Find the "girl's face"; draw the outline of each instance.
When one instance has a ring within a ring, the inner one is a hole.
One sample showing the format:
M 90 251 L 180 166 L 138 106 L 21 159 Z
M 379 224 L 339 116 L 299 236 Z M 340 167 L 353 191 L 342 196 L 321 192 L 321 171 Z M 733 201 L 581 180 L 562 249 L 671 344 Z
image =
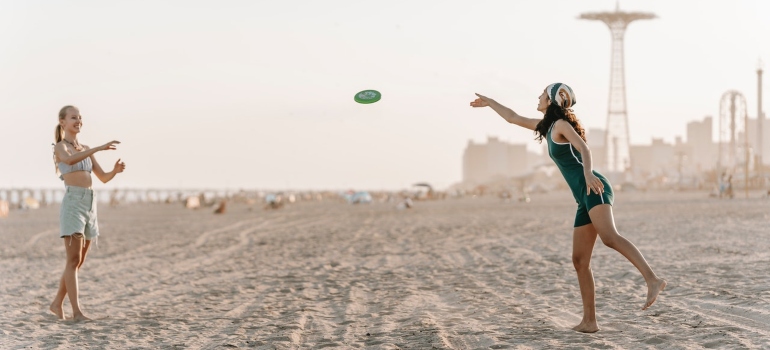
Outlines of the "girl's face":
M 82 125 L 82 118 L 77 108 L 72 107 L 67 109 L 66 115 L 64 119 L 60 121 L 63 130 L 72 134 L 76 134 L 80 132 Z
M 548 96 L 544 90 L 541 95 L 539 97 L 539 103 L 537 109 L 539 111 L 545 114 L 545 113 L 550 102 L 550 100 Z

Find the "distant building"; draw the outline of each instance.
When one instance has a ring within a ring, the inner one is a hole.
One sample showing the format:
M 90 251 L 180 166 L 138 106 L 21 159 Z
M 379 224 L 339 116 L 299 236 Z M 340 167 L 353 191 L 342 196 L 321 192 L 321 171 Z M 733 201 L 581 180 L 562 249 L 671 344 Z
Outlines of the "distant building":
M 605 144 L 606 132 L 604 129 L 596 128 L 591 128 L 586 131 L 587 145 L 592 149 L 595 147 L 604 147 Z
M 763 165 L 770 165 L 770 124 L 766 119 L 763 125 L 763 148 L 760 153 L 763 155 Z M 758 123 L 757 119 L 749 118 L 746 129 L 748 130 L 748 136 L 751 147 L 756 155 L 758 144 Z
M 673 173 L 677 168 L 677 162 L 674 145 L 666 143 L 660 138 L 653 138 L 651 145 L 631 145 L 630 149 L 631 157 L 633 161 L 632 169 L 636 172 L 644 174 L 650 174 Z
M 598 171 L 601 171 L 606 168 L 606 150 L 605 146 L 606 132 L 604 129 L 596 128 L 587 129 L 587 144 L 591 151 L 593 168 Z
M 713 141 L 714 133 L 712 116 L 707 116 L 701 121 L 695 121 L 687 123 L 687 129 L 686 142 L 678 135 L 673 144 L 665 142 L 662 138 L 653 138 L 650 145 L 630 145 L 630 152 L 632 161 L 631 170 L 634 174 L 647 175 L 662 175 L 673 176 L 681 173 L 687 175 L 716 169 L 718 154 L 717 143 Z M 589 129 L 588 134 L 588 144 L 594 156 L 595 169 L 600 169 L 603 163 L 604 149 L 604 129 Z
M 715 169 L 718 159 L 718 149 L 717 144 L 714 140 L 713 135 L 713 117 L 707 116 L 701 121 L 695 121 L 687 123 L 687 129 L 686 142 L 690 151 L 688 154 L 688 165 L 692 167 L 697 171 L 706 171 Z
M 501 141 L 496 137 L 488 137 L 486 144 L 475 143 L 470 139 L 463 155 L 463 182 L 470 184 L 479 184 L 503 178 L 507 178 L 522 175 L 533 170 L 534 166 L 538 165 L 537 159 L 541 159 L 542 156 L 527 151 L 525 144 L 511 144 Z
M 767 119 L 767 113 L 763 111 L 762 113 L 763 121 L 763 138 L 762 146 L 763 144 L 762 155 L 762 160 L 763 165 L 770 165 L 770 124 Z

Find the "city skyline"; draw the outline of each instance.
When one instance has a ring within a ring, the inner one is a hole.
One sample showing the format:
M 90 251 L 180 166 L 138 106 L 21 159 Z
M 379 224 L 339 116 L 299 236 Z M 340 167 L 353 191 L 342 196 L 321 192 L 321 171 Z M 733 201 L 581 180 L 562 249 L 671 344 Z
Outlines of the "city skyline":
M 620 179 L 619 184 L 630 182 L 635 186 L 650 189 L 677 186 L 684 188 L 709 188 L 716 185 L 715 174 L 739 175 L 745 173 L 744 154 L 738 154 L 738 164 L 720 164 L 720 141 L 714 138 L 715 131 L 719 126 L 710 115 L 700 120 L 688 122 L 686 136 L 677 136 L 672 144 L 660 138 L 652 138 L 649 144 L 630 144 L 630 150 L 632 165 L 627 171 L 627 177 Z M 490 135 L 484 144 L 469 140 L 462 157 L 463 173 L 462 181 L 451 188 L 473 190 L 483 186 L 491 186 L 499 190 L 505 189 L 522 191 L 525 186 L 542 186 L 550 181 L 545 178 L 552 178 L 555 166 L 544 152 L 539 153 L 526 150 L 526 144 L 502 141 Z M 605 155 L 605 130 L 598 128 L 586 129 L 589 147 L 592 153 L 593 169 L 603 173 L 607 172 L 608 167 Z M 758 173 L 755 150 L 759 147 L 756 133 L 749 132 L 748 139 L 751 149 L 749 168 L 750 177 Z M 757 119 L 749 119 L 747 130 L 757 130 Z M 765 139 L 770 138 L 770 125 L 763 125 Z M 746 141 L 746 135 L 740 132 L 736 141 L 741 144 Z M 770 154 L 770 146 L 763 144 L 764 154 Z M 769 162 L 765 158 L 764 163 L 766 168 Z
M 489 2 L 479 5 L 466 2 L 394 2 L 381 6 L 352 1 L 267 3 L 234 0 L 224 4 L 194 1 L 111 3 L 83 0 L 65 4 L 51 1 L 0 3 L 0 71 L 6 83 L 0 85 L 0 102 L 5 108 L 0 120 L 11 132 L 0 140 L 0 187 L 61 187 L 53 169 L 50 147 L 58 109 L 67 104 L 78 105 L 85 119 L 81 142 L 94 146 L 116 138 L 122 142 L 116 151 L 95 156 L 105 168 L 121 157 L 128 168 L 118 181 L 97 187 L 209 188 L 396 189 L 427 181 L 439 189 L 460 181 L 463 168 L 458 164 L 468 140 L 483 140 L 488 136 L 524 144 L 528 150 L 541 150 L 530 131 L 508 125 L 491 111 L 468 108 L 474 92 L 486 94 L 527 117 L 537 117 L 537 97 L 547 84 L 560 80 L 572 86 L 577 96 L 576 114 L 588 129 L 606 127 L 610 53 L 609 34 L 603 24 L 578 20 L 579 13 L 615 10 L 616 0 L 585 4 L 562 0 L 551 2 Z M 621 10 L 652 12 L 659 17 L 637 29 L 632 23 L 625 39 L 626 82 L 631 145 L 650 143 L 653 137 L 673 142 L 676 135 L 684 135 L 687 122 L 710 116 L 718 118 L 719 98 L 726 90 L 737 89 L 747 97 L 749 116 L 756 118 L 756 68 L 758 60 L 770 61 L 770 45 L 763 39 L 770 30 L 770 3 L 759 1 L 678 2 L 629 0 L 619 2 Z M 352 95 L 367 88 L 383 92 L 382 100 L 372 105 L 356 105 Z

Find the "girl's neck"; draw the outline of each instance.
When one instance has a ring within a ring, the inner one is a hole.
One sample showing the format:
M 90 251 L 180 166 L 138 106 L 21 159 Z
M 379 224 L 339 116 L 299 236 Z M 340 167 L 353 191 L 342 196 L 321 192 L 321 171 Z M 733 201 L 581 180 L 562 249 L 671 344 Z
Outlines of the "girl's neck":
M 78 143 L 77 136 L 77 134 L 72 134 L 65 131 L 65 133 L 63 139 L 69 142 L 76 144 Z

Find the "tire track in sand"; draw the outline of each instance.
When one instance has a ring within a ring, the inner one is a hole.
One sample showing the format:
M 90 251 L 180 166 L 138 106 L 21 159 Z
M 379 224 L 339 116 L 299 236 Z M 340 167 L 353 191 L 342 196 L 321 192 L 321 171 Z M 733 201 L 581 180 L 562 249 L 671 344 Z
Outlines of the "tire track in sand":
M 314 322 L 316 317 L 311 310 L 304 311 L 294 310 L 298 318 L 294 320 L 284 320 L 278 329 L 272 326 L 277 322 L 274 318 L 262 315 L 276 309 L 285 310 L 296 302 L 292 293 L 286 292 L 306 282 L 305 276 L 296 276 L 296 272 L 284 278 L 274 275 L 283 273 L 272 268 L 258 257 L 250 263 L 250 269 L 259 266 L 269 271 L 263 278 L 251 278 L 239 286 L 250 291 L 246 294 L 221 295 L 222 302 L 229 302 L 232 306 L 220 316 L 214 316 L 217 321 L 210 324 L 200 332 L 202 344 L 206 348 L 236 344 L 244 341 L 243 337 L 234 337 L 225 344 L 219 335 L 224 334 L 250 334 L 253 340 L 255 324 L 260 324 L 260 333 L 270 330 L 282 332 L 283 336 L 274 335 L 261 339 L 279 347 L 284 346 L 291 348 L 305 348 L 308 340 L 306 332 L 313 332 L 318 325 Z M 309 227 L 328 224 L 332 219 L 324 215 L 304 215 L 300 217 L 282 217 L 279 223 L 273 222 L 255 229 L 245 230 L 239 233 L 239 242 L 219 251 L 217 255 L 225 256 L 236 263 L 243 261 L 245 254 L 239 252 L 251 252 L 257 249 L 250 249 L 256 244 L 263 249 L 271 249 L 271 245 L 294 247 L 291 242 L 299 237 L 309 238 L 301 234 L 277 237 L 274 233 L 285 233 L 286 229 L 297 232 Z M 204 280 L 207 285 L 232 280 L 231 274 L 223 273 L 217 276 Z M 318 339 L 317 347 L 338 346 L 339 344 L 329 342 L 329 339 Z M 331 329 L 323 327 L 314 334 L 324 334 Z M 264 285 L 265 281 L 277 281 L 278 284 Z M 219 259 L 211 254 L 207 259 Z M 276 256 L 268 256 L 267 259 L 274 259 Z
M 58 229 L 49 229 L 35 234 L 25 243 L 24 248 L 25 249 L 31 248 L 39 239 L 51 234 L 55 233 L 60 230 Z

